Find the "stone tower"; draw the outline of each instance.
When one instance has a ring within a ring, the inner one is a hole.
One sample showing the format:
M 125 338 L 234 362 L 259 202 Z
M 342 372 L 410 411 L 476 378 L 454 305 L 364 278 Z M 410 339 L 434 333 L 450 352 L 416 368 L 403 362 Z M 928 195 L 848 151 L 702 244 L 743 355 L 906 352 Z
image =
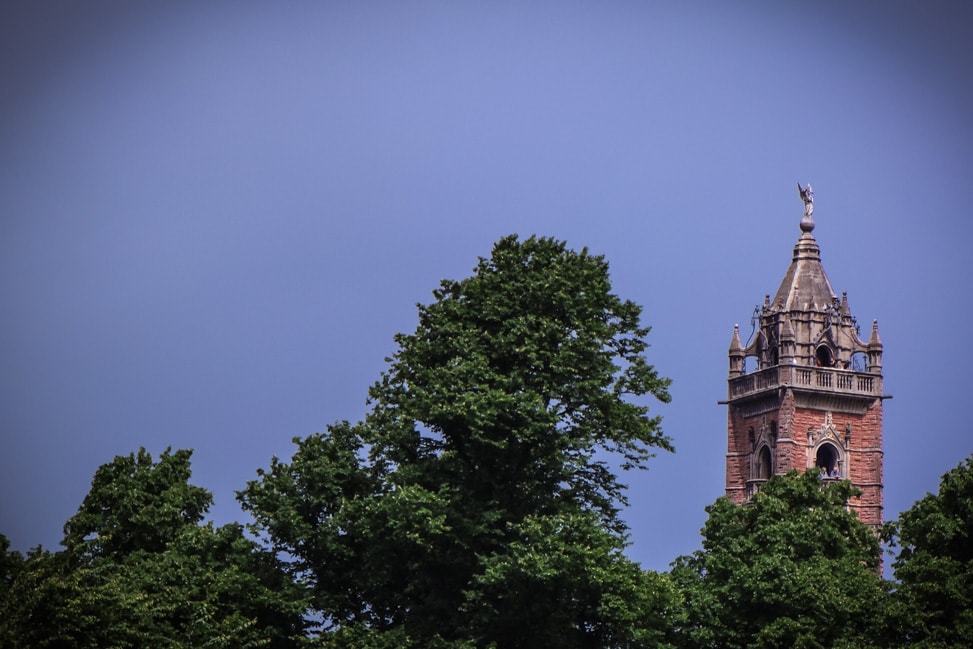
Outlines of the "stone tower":
M 820 261 L 820 249 L 814 237 L 813 202 L 810 185 L 805 190 L 799 186 L 805 209 L 791 263 L 774 297 L 766 296 L 762 306 L 754 309 L 753 332 L 745 345 L 741 340 L 739 327 L 735 325 L 729 349 L 728 408 L 728 447 L 726 469 L 726 493 L 735 503 L 747 502 L 770 476 L 818 466 L 824 479 L 848 479 L 863 494 L 848 504 L 863 522 L 876 527 L 882 523 L 883 489 L 882 411 L 883 390 L 882 345 L 875 320 L 867 341 L 863 341 L 845 293 L 837 297 Z

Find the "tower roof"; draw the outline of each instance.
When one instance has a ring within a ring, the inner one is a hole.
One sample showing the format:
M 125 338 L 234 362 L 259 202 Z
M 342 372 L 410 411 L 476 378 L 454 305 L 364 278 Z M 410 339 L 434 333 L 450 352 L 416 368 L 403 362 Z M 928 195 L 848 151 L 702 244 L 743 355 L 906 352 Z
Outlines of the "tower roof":
M 807 212 L 801 222 L 802 234 L 794 247 L 792 261 L 771 303 L 772 308 L 785 311 L 798 310 L 822 311 L 830 308 L 837 297 L 820 261 L 820 249 L 813 235 L 814 222 Z

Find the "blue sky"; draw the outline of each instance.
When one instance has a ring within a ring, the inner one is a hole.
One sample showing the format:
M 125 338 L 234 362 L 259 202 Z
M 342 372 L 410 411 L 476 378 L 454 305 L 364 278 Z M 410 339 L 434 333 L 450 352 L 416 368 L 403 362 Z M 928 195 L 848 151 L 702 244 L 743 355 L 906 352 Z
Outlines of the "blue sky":
M 275 456 L 291 457 L 291 439 L 364 414 L 367 388 L 384 368 L 394 333 L 414 330 L 417 302 L 427 302 L 441 278 L 461 279 L 504 234 L 552 236 L 608 257 L 616 293 L 644 305 L 650 337 L 649 361 L 673 381 L 673 403 L 654 407 L 678 451 L 654 458 L 648 472 L 628 474 L 633 558 L 654 570 L 697 548 L 706 507 L 724 492 L 727 351 L 734 323 L 747 335 L 753 307 L 775 291 L 790 261 L 803 209 L 795 183 L 814 184 L 816 235 L 829 278 L 864 328 L 877 317 L 885 348 L 885 498 L 887 520 L 939 485 L 939 476 L 973 452 L 973 430 L 965 418 L 971 384 L 970 195 L 973 169 L 973 9 L 961 2 L 666 3 L 580 2 L 6 3 L 0 9 L 0 484 L 0 529 L 17 549 L 56 546 L 99 465 L 138 449 L 194 448 L 194 482 L 216 494 L 215 521 L 243 520 L 233 495 Z

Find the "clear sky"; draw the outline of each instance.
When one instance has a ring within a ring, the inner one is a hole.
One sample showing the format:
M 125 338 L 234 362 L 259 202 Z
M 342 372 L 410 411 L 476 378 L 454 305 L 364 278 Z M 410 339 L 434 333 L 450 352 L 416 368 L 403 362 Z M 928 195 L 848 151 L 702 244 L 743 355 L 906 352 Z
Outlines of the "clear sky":
M 655 570 L 698 548 L 705 507 L 724 492 L 727 350 L 735 322 L 746 338 L 754 306 L 776 290 L 790 261 L 803 209 L 795 183 L 813 183 L 817 240 L 834 290 L 846 292 L 865 335 L 877 317 L 885 350 L 885 499 L 887 520 L 908 507 L 973 450 L 970 425 L 973 205 L 973 5 L 966 2 L 333 2 L 3 3 L 0 16 L 0 529 L 20 551 L 39 544 L 55 550 L 65 521 L 76 511 L 98 466 L 137 449 L 193 448 L 194 483 L 215 492 L 214 521 L 244 520 L 233 495 L 275 456 L 291 457 L 291 439 L 364 414 L 366 390 L 384 368 L 394 333 L 414 330 L 417 302 L 427 302 L 441 278 L 461 279 L 504 234 L 552 236 L 608 257 L 617 294 L 644 305 L 653 365 L 673 379 L 672 404 L 655 407 L 678 451 L 654 458 L 648 472 L 630 473 L 632 557 Z

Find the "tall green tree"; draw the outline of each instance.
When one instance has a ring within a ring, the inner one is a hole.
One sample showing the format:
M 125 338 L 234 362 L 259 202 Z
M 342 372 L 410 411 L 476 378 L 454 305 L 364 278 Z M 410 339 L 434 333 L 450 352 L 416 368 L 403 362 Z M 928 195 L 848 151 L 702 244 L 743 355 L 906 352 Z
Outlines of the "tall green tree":
M 177 649 L 192 647 L 294 647 L 304 630 L 302 593 L 284 572 L 276 558 L 246 537 L 238 523 L 217 528 L 201 522 L 213 498 L 206 490 L 189 484 L 191 451 L 164 452 L 156 461 L 143 449 L 136 454 L 121 456 L 97 469 L 91 490 L 76 514 L 65 524 L 64 550 L 52 553 L 37 548 L 18 569 L 6 595 L 0 601 L 0 647 L 121 648 L 150 646 Z
M 442 281 L 430 305 L 420 305 L 417 331 L 394 337 L 398 347 L 388 369 L 369 391 L 372 408 L 361 423 L 331 425 L 326 433 L 295 440 L 299 448 L 289 463 L 275 459 L 239 496 L 276 549 L 291 557 L 294 573 L 310 585 L 315 613 L 324 621 L 322 640 L 335 645 L 399 646 L 560 647 L 645 646 L 652 634 L 646 630 L 675 605 L 676 592 L 663 576 L 646 574 L 624 557 L 625 527 L 618 513 L 626 498 L 612 461 L 624 468 L 643 467 L 656 449 L 672 450 L 656 416 L 650 416 L 646 397 L 669 401 L 668 384 L 645 360 L 647 328 L 640 323 L 641 307 L 612 293 L 606 260 L 547 238 L 502 238 L 465 281 Z
M 893 564 L 895 578 L 898 582 L 895 594 L 898 607 L 896 616 L 898 639 L 903 645 L 925 649 L 973 646 L 973 455 L 942 476 L 938 494 L 928 494 L 900 516 L 891 530 L 901 548 Z
M 880 646 L 887 602 L 884 583 L 878 575 L 880 556 L 878 536 L 845 507 L 853 492 L 849 482 L 823 483 L 816 472 L 796 473 L 771 478 L 749 504 L 740 506 L 723 497 L 707 508 L 709 516 L 704 528 L 702 550 L 674 561 L 672 575 L 686 597 L 686 615 L 677 632 L 679 645 L 692 648 L 751 649 L 824 649 Z

